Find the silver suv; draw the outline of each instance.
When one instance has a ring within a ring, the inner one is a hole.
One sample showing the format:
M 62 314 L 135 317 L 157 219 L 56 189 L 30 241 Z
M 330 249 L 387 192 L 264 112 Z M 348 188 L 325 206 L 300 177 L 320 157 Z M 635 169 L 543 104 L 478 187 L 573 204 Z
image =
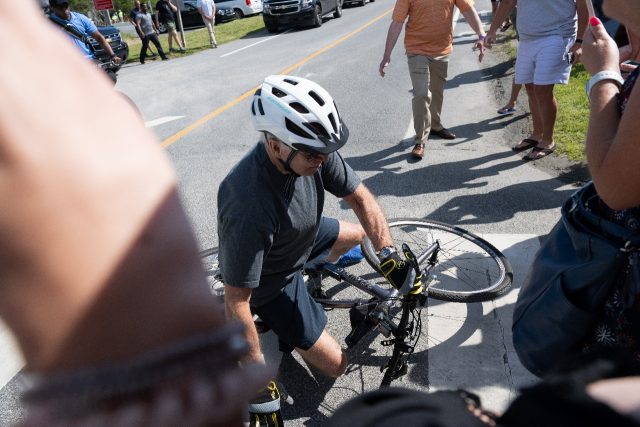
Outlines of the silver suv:
M 241 18 L 245 16 L 253 15 L 261 13 L 263 10 L 263 4 L 262 0 L 215 0 L 215 5 L 223 5 L 226 7 L 232 8 L 235 12 L 237 17 Z

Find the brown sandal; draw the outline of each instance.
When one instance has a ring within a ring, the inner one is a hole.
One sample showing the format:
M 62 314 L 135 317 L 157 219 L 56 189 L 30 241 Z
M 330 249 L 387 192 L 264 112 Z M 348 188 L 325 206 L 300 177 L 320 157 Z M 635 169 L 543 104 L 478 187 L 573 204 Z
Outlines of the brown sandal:
M 555 146 L 548 148 L 543 148 L 535 146 L 524 158 L 526 160 L 531 161 L 540 159 L 547 156 L 555 151 Z
M 522 140 L 519 143 L 512 147 L 512 151 L 519 152 L 524 151 L 536 146 L 540 142 L 538 141 L 530 138 L 526 138 Z

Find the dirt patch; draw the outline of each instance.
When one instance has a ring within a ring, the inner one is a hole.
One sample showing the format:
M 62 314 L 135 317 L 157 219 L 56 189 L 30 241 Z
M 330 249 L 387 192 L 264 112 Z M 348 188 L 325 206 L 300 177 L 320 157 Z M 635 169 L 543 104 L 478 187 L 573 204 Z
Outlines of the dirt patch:
M 483 76 L 492 77 L 487 79 L 492 86 L 494 97 L 493 109 L 496 110 L 504 105 L 509 98 L 513 79 L 515 59 L 510 57 L 509 50 L 506 44 L 511 43 L 517 43 L 514 41 L 506 41 L 494 46 L 483 59 L 484 67 L 482 71 Z M 554 153 L 540 160 L 532 162 L 533 166 L 545 171 L 551 175 L 570 183 L 581 184 L 591 179 L 586 162 L 574 161 L 563 155 Z M 511 117 L 523 116 L 519 119 L 505 125 L 504 132 L 505 137 L 504 146 L 511 146 L 519 140 L 528 137 L 531 127 L 527 94 L 523 87 L 520 93 L 516 104 L 518 113 Z M 527 152 L 520 154 L 524 156 Z

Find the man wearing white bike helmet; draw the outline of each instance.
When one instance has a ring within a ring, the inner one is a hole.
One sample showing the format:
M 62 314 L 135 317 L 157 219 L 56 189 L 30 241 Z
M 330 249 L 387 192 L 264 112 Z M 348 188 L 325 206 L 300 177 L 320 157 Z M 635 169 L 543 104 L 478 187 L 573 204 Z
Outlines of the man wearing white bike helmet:
M 330 377 L 343 375 L 348 360 L 340 345 L 324 330 L 327 321 L 324 309 L 309 296 L 302 277 L 301 269 L 337 261 L 341 254 L 361 242 L 366 233 L 380 252 L 383 269 L 388 280 L 402 292 L 413 285 L 416 275 L 412 266 L 401 258 L 395 249 L 384 213 L 378 203 L 353 170 L 336 151 L 347 142 L 349 133 L 329 93 L 316 83 L 303 78 L 279 75 L 267 77 L 254 96 L 251 112 L 255 129 L 263 134 L 263 138 L 232 170 L 220 185 L 218 195 L 218 222 L 220 266 L 225 288 L 225 304 L 228 316 L 240 320 L 245 326 L 247 339 L 250 345 L 249 360 L 263 361 L 252 313 L 257 314 L 279 337 L 282 352 L 298 351 L 306 361 Z M 345 200 L 354 211 L 361 225 L 322 216 L 325 190 Z

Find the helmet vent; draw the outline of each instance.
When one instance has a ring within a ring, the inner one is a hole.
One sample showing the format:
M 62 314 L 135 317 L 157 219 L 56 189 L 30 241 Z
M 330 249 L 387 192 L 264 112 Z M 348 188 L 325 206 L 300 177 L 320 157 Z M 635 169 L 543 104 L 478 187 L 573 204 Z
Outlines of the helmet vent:
M 288 105 L 292 108 L 298 112 L 304 114 L 308 114 L 309 112 L 309 110 L 300 103 L 298 102 L 294 102 Z
M 306 122 L 303 124 L 317 135 L 319 136 L 321 135 L 327 138 L 329 138 L 329 134 L 326 130 L 320 123 L 316 122 L 308 123 Z
M 335 119 L 333 113 L 330 113 L 328 116 L 329 119 L 331 123 L 334 133 L 336 133 L 338 132 Z
M 298 136 L 308 139 L 314 139 L 311 135 L 297 125 L 287 118 L 285 118 L 285 124 L 287 129 L 291 132 Z
M 260 96 L 261 94 L 261 88 L 259 88 L 255 91 L 254 96 Z
M 256 115 L 255 108 L 255 102 L 252 102 L 251 106 L 251 110 L 254 117 Z
M 265 115 L 264 110 L 263 108 L 261 99 L 258 99 L 258 108 L 261 115 Z
M 313 91 L 308 92 L 309 96 L 313 98 L 320 106 L 324 106 L 325 102 L 318 94 Z
M 297 86 L 298 82 L 290 79 L 284 79 L 283 81 L 290 84 L 295 86 L 296 84 Z
M 287 94 L 281 90 L 275 87 L 273 87 L 272 90 L 272 94 L 277 97 L 280 98 L 287 96 Z

